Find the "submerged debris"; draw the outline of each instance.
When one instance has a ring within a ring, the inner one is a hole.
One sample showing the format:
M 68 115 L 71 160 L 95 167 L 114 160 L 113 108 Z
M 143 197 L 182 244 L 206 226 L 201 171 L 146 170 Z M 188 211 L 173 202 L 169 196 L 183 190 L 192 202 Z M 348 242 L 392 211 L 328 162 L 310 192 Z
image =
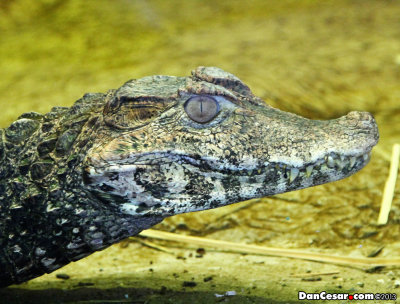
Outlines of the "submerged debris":
M 58 275 L 57 273 L 56 278 L 66 280 L 67 280 L 71 277 L 67 274 L 61 273 L 59 274 Z

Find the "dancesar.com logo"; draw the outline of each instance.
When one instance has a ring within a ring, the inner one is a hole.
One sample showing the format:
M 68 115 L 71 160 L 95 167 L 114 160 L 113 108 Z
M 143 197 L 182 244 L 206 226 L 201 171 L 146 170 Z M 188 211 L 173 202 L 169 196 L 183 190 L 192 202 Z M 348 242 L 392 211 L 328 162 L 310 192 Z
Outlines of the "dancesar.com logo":
M 393 293 L 356 293 L 352 294 L 348 293 L 329 293 L 325 291 L 322 291 L 318 293 L 308 293 L 304 291 L 298 291 L 298 299 L 301 300 L 346 300 L 362 300 L 366 301 L 387 300 L 385 301 L 392 300 L 397 300 L 397 294 Z

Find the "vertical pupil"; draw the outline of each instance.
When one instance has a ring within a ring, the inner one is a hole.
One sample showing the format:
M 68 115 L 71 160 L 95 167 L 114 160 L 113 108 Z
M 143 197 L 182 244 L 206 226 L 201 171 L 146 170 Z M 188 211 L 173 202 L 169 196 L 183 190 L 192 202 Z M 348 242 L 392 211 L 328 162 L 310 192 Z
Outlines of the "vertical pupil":
M 193 120 L 199 123 L 205 123 L 210 121 L 218 114 L 219 110 L 219 105 L 216 100 L 211 97 L 203 96 L 194 96 L 186 101 L 184 108 L 189 117 Z

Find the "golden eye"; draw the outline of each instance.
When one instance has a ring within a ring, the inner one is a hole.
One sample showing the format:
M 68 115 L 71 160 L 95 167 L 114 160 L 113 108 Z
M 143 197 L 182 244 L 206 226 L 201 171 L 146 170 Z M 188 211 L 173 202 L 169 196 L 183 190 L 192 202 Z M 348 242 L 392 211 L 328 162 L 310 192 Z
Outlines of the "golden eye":
M 184 108 L 188 116 L 194 121 L 200 123 L 206 123 L 210 121 L 216 117 L 219 112 L 219 104 L 214 98 L 207 96 L 194 96 L 187 100 L 184 105 Z

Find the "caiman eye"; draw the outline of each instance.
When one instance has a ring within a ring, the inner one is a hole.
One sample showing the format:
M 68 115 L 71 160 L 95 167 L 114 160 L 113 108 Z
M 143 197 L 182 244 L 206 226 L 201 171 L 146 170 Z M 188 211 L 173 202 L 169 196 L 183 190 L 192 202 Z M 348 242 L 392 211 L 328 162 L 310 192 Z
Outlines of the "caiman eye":
M 206 123 L 210 121 L 216 117 L 220 109 L 219 104 L 214 98 L 207 96 L 194 96 L 187 100 L 184 105 L 184 108 L 188 116 L 194 121 L 200 123 Z

